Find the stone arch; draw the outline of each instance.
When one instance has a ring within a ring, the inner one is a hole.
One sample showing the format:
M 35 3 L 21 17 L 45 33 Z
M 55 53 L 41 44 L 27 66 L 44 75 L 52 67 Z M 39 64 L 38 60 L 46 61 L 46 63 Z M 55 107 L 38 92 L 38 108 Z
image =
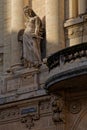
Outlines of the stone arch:
M 85 108 L 76 120 L 72 128 L 70 129 L 73 130 L 82 130 L 87 128 L 87 107 L 86 110 Z

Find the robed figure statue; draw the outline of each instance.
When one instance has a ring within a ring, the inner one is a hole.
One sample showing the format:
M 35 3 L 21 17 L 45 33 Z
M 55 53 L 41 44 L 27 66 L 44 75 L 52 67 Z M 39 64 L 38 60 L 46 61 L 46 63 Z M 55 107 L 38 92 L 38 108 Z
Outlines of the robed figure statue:
M 42 38 L 42 23 L 40 19 L 29 6 L 25 6 L 27 7 L 24 7 L 24 13 L 27 19 L 26 23 L 25 24 L 26 27 L 24 31 L 23 38 L 23 53 L 24 63 L 29 67 L 34 67 L 32 66 L 36 67 L 34 66 L 38 67 L 41 66 L 42 62 L 41 61 L 41 57 L 40 46 L 40 42 Z

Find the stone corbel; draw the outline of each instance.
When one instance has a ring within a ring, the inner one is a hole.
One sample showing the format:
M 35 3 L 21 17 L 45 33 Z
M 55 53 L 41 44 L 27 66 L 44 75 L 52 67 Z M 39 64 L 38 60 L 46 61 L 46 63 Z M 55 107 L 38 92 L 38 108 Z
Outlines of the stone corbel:
M 52 102 L 52 118 L 54 123 L 65 123 L 65 119 L 64 110 L 64 99 L 63 101 L 62 97 L 54 97 L 53 101 Z

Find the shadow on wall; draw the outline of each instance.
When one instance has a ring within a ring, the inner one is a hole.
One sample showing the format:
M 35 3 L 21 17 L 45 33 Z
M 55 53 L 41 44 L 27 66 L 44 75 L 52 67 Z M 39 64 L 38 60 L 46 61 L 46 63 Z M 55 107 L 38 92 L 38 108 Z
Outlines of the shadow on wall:
M 42 30 L 43 28 L 42 32 L 43 31 L 42 35 L 43 39 L 42 38 L 40 44 L 41 54 L 41 60 L 43 60 L 46 56 L 46 28 L 45 15 L 42 19 Z
M 19 59 L 20 61 L 20 58 L 19 58 L 21 54 L 21 48 L 20 44 L 17 40 L 17 38 L 18 32 L 11 30 L 11 33 L 8 32 L 10 31 L 6 32 L 7 34 L 5 38 L 4 44 L 4 48 L 3 63 L 3 71 L 7 71 L 10 67 L 11 69 L 12 64 L 13 65 L 16 61 L 18 65 L 19 63 L 21 62 L 17 60 Z M 18 57 L 16 57 L 17 54 Z
M 20 31 L 18 32 L 18 31 L 16 32 L 16 31 L 13 31 L 11 32 L 11 48 L 10 49 L 11 49 L 11 61 L 12 63 L 11 63 L 11 66 L 14 66 L 12 64 L 15 64 L 15 62 L 17 62 L 17 64 L 20 64 L 21 63 L 21 56 L 22 56 L 22 46 L 21 46 L 21 41 L 22 39 L 21 38 L 23 38 L 21 36 L 22 33 L 22 34 L 24 29 L 21 29 L 22 31 Z M 12 56 L 15 58 L 12 58 Z M 20 34 L 20 37 L 19 37 Z M 20 39 L 19 39 L 20 38 Z

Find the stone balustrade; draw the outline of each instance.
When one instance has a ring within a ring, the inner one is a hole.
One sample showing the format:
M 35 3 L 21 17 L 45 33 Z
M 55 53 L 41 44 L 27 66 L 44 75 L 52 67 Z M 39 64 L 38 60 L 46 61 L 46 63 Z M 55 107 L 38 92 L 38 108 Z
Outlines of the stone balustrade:
M 58 52 L 57 52 L 49 57 L 47 61 L 47 65 L 49 69 L 50 70 L 56 67 L 58 67 L 62 65 L 65 65 L 68 61 L 68 63 L 72 61 L 73 59 L 73 61 L 77 59 L 80 59 L 82 57 L 87 57 L 87 43 L 84 43 L 70 47 L 68 47 Z

